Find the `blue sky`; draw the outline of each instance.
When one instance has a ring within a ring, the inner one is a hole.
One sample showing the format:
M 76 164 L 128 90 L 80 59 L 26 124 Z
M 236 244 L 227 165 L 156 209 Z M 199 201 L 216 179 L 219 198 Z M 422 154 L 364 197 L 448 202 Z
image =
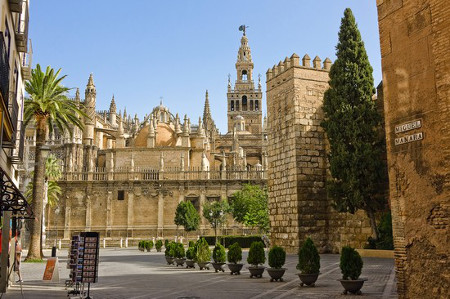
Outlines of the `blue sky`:
M 63 82 L 68 87 L 79 87 L 83 96 L 89 74 L 93 72 L 97 93 L 97 110 L 108 109 L 111 98 L 114 93 L 118 109 L 142 117 L 158 105 L 161 97 L 172 113 L 187 114 L 195 124 L 203 112 L 205 90 L 208 89 L 213 117 L 221 133 L 226 133 L 226 103 L 227 75 L 231 73 L 232 83 L 235 79 L 235 63 L 242 33 L 237 30 L 240 24 L 248 25 L 247 34 L 252 52 L 255 78 L 261 73 L 264 93 L 266 70 L 296 52 L 301 58 L 307 52 L 312 59 L 317 55 L 323 60 L 328 57 L 335 61 L 335 49 L 340 22 L 345 8 L 350 7 L 353 11 L 363 38 L 374 72 L 375 85 L 381 80 L 381 68 L 376 6 L 376 1 L 346 0 L 256 0 L 234 1 L 197 0 L 131 1 L 107 0 L 79 0 L 75 1 L 47 0 L 31 2 L 30 35 L 33 45 L 33 64 L 50 65 L 55 68 L 62 68 L 62 74 L 69 75 Z M 267 106 L 263 95 L 263 110 Z

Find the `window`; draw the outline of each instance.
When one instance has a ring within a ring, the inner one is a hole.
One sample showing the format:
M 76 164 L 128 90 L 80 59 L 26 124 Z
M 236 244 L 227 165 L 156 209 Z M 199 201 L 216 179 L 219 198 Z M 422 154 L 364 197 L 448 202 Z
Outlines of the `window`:
M 244 95 L 242 98 L 242 111 L 247 111 L 247 96 Z
M 118 190 L 118 200 L 124 200 L 125 198 L 125 191 L 123 190 Z
M 236 106 L 235 107 L 236 109 L 234 110 L 239 111 L 239 101 L 237 100 L 235 104 Z
M 257 100 L 255 100 L 255 111 L 258 111 L 259 109 L 259 101 Z
M 232 100 L 230 104 L 230 110 L 233 111 L 234 111 L 234 101 Z
M 247 81 L 247 72 L 248 71 L 244 70 L 242 72 L 242 79 L 243 81 Z
M 250 111 L 253 111 L 253 100 L 250 100 Z

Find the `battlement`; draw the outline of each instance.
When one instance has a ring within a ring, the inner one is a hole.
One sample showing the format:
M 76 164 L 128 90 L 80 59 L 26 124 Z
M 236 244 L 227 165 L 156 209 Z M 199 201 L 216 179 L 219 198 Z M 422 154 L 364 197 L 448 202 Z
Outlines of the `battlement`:
M 332 63 L 330 59 L 326 58 L 322 65 L 322 61 L 317 55 L 313 61 L 313 65 L 311 68 L 311 60 L 307 53 L 302 59 L 302 63 L 300 66 L 300 58 L 295 52 L 290 58 L 286 57 L 284 61 L 280 62 L 267 70 L 266 75 L 266 82 L 274 78 L 283 73 L 289 69 L 294 67 L 298 67 L 308 69 L 322 71 L 329 71 L 331 67 Z

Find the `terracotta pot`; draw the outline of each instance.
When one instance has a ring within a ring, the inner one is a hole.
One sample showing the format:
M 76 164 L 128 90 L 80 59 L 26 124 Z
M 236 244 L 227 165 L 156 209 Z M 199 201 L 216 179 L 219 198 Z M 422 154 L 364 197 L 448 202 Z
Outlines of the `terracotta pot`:
M 296 275 L 298 275 L 301 281 L 300 286 L 304 286 L 305 285 L 314 287 L 320 273 L 306 274 L 299 273 Z
M 266 269 L 268 273 L 271 278 L 270 282 L 277 281 L 283 281 L 283 279 L 282 277 L 287 269 L 285 268 L 278 268 L 280 269 L 272 268 L 268 268 Z
M 364 282 L 368 279 L 347 280 L 341 279 L 337 280 L 340 281 L 345 290 L 345 291 L 342 293 L 346 295 L 349 292 L 353 294 L 361 295 L 363 293 L 359 290 L 363 287 Z
M 240 271 L 243 267 L 243 264 L 241 264 L 229 263 L 228 265 L 227 263 L 229 270 L 230 268 L 231 274 L 231 275 L 235 274 L 236 275 L 240 275 Z
M 186 262 L 186 268 L 195 268 L 195 262 L 192 260 L 188 260 L 184 261 Z
M 207 265 L 211 262 L 197 262 L 197 263 L 199 266 L 200 270 L 206 269 L 209 270 L 209 267 Z
M 168 265 L 173 265 L 174 263 L 174 258 L 173 257 L 165 256 L 166 262 L 167 260 Z
M 226 263 L 218 263 L 212 262 L 214 263 L 210 263 L 212 264 L 214 268 L 216 273 L 219 271 L 220 271 L 224 272 L 225 270 L 223 269 L 223 265 Z
M 175 258 L 176 265 L 177 267 L 179 266 L 183 266 L 184 262 L 185 262 L 185 258 Z
M 265 268 L 264 266 L 251 266 L 249 267 L 248 267 L 250 274 L 250 278 L 256 277 L 257 278 L 261 278 Z

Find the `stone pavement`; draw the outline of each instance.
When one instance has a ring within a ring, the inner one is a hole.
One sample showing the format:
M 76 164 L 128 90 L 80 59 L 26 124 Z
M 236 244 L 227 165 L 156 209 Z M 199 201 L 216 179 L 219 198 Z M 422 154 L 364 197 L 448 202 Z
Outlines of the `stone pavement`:
M 99 282 L 91 286 L 91 297 L 96 299 L 101 298 L 109 299 L 182 298 L 343 298 L 354 297 L 354 295 L 341 295 L 343 288 L 337 280 L 341 276 L 339 266 L 339 255 L 329 254 L 321 255 L 321 274 L 314 288 L 299 286 L 299 279 L 296 274 L 297 255 L 288 255 L 285 267 L 289 268 L 284 277 L 284 282 L 271 282 L 266 272 L 261 279 L 250 278 L 249 273 L 245 266 L 240 276 L 230 275 L 227 268 L 225 273 L 216 273 L 212 270 L 189 269 L 167 265 L 163 253 L 149 252 L 140 252 L 136 248 L 122 249 L 107 248 L 100 251 Z M 60 283 L 44 283 L 42 280 L 45 264 L 34 264 L 22 263 L 23 289 L 23 298 L 67 298 L 67 291 L 64 286 L 64 282 L 68 277 L 68 272 L 66 268 L 67 250 L 62 250 L 57 253 L 60 261 Z M 394 263 L 392 259 L 370 258 L 363 258 L 364 262 L 362 277 L 368 278 L 362 290 L 362 298 L 397 298 L 395 286 Z M 12 285 L 2 297 L 6 299 L 22 298 L 19 285 Z M 245 262 L 247 252 L 243 252 Z

